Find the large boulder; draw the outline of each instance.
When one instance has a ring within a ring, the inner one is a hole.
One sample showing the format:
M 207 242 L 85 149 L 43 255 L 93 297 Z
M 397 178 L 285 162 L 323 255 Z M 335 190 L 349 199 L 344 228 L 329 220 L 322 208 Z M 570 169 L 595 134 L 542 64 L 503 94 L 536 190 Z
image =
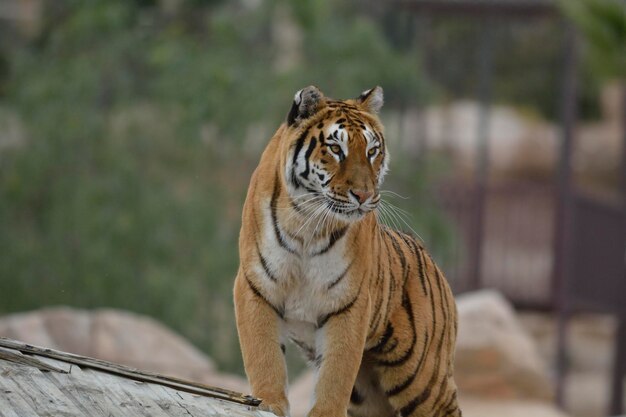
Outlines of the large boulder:
M 489 399 L 473 397 L 461 397 L 460 403 L 463 413 L 463 417 L 566 417 L 568 416 L 551 404 L 535 400 L 507 400 Z
M 180 336 L 151 318 L 129 312 L 109 309 L 85 310 L 62 307 L 55 307 L 24 313 L 14 314 L 0 318 L 0 336 L 18 340 L 32 344 L 126 365 L 140 369 L 240 391 L 247 392 L 248 386 L 243 378 L 218 373 L 212 361 L 196 348 Z
M 462 295 L 457 298 L 459 321 L 455 368 L 455 377 L 462 393 L 469 395 L 498 398 L 552 400 L 553 392 L 546 365 L 542 360 L 532 338 L 524 331 L 511 305 L 500 293 L 490 290 L 485 290 Z

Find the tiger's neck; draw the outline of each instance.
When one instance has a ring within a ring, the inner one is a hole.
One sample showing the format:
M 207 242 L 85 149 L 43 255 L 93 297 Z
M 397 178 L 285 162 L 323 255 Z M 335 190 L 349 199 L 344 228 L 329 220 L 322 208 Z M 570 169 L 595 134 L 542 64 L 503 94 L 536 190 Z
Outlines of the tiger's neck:
M 373 213 L 368 214 L 365 218 L 357 222 L 347 222 L 337 219 L 330 210 L 320 194 L 303 194 L 298 197 L 291 197 L 277 172 L 274 182 L 271 199 L 267 205 L 270 213 L 270 224 L 281 245 L 292 252 L 301 255 L 315 256 L 332 250 L 336 243 L 350 234 L 354 233 L 376 221 Z

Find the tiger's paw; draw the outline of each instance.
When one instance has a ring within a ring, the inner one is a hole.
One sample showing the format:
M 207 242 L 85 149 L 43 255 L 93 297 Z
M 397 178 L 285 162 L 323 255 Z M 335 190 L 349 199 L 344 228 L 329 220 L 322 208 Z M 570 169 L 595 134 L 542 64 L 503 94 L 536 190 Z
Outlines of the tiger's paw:
M 325 409 L 314 407 L 313 408 L 306 417 L 347 417 L 347 411 L 345 410 L 344 409 L 342 413 L 340 410 L 332 409 Z
M 271 402 L 263 400 L 258 406 L 259 410 L 271 412 L 276 415 L 280 417 L 290 417 L 289 410 L 289 406 L 287 402 Z

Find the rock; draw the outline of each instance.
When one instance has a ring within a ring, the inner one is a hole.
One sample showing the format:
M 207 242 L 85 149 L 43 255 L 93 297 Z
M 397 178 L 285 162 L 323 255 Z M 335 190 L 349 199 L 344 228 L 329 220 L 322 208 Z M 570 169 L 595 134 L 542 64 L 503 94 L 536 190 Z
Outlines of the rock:
M 544 402 L 523 400 L 504 400 L 488 399 L 472 397 L 465 397 L 461 396 L 460 403 L 463 413 L 463 417 L 566 417 L 568 416 L 552 405 Z
M 548 376 L 547 367 L 543 362 L 532 339 L 521 326 L 510 303 L 496 291 L 485 290 L 456 297 L 459 314 L 459 324 L 455 368 L 455 378 L 462 394 L 503 399 L 528 399 L 551 400 L 553 396 L 553 388 Z
M 611 394 L 611 380 L 614 363 L 614 357 L 615 335 L 617 323 L 616 319 L 606 314 L 574 314 L 568 322 L 567 341 L 567 353 L 568 371 L 565 382 L 565 407 L 573 416 L 590 417 L 600 417 L 606 415 Z M 551 314 L 532 312 L 527 312 L 520 315 L 521 323 L 533 336 L 545 361 L 550 364 L 555 362 L 557 331 L 556 317 Z M 626 390 L 623 397 L 626 399 Z
M 567 324 L 568 360 L 570 371 L 581 372 L 609 372 L 613 368 L 615 335 L 618 323 L 615 317 L 607 314 L 585 313 L 572 315 Z M 535 340 L 545 361 L 549 363 L 554 363 L 556 354 L 557 324 L 556 317 L 551 314 L 526 312 L 519 316 L 523 327 L 528 330 Z
M 243 392 L 250 391 L 244 378 L 218 373 L 212 361 L 183 338 L 161 324 L 149 317 L 119 310 L 105 309 L 89 311 L 64 307 L 55 307 L 24 313 L 10 315 L 0 318 L 0 336 L 19 340 L 24 342 L 117 363 L 147 371 L 163 374 Z

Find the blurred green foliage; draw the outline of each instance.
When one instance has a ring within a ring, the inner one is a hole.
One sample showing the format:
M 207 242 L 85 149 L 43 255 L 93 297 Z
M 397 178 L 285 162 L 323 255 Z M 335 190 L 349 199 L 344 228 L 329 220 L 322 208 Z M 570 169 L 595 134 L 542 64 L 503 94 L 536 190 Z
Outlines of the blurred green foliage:
M 618 0 L 561 0 L 559 4 L 566 15 L 578 28 L 587 42 L 589 58 L 587 62 L 599 77 L 626 79 L 626 3 Z
M 240 213 L 248 180 L 263 147 L 288 110 L 295 90 L 314 83 L 335 97 L 353 97 L 372 85 L 384 85 L 389 109 L 423 92 L 414 58 L 393 48 L 372 19 L 359 15 L 352 19 L 348 4 L 326 1 L 239 3 L 188 1 L 171 8 L 149 1 L 95 0 L 89 1 L 68 0 L 50 3 L 39 36 L 19 44 L 3 42 L 8 71 L 0 98 L 0 112 L 16 113 L 25 130 L 21 144 L 0 149 L 0 314 L 58 304 L 86 307 L 111 306 L 148 314 L 166 322 L 210 354 L 224 369 L 242 371 L 232 311 L 231 288 L 237 265 L 237 241 Z M 299 55 L 283 68 L 276 68 L 281 51 L 274 29 L 287 12 L 302 35 Z M 435 210 L 418 197 L 423 227 L 446 228 Z M 424 182 L 415 171 L 403 184 L 406 194 L 424 193 Z

